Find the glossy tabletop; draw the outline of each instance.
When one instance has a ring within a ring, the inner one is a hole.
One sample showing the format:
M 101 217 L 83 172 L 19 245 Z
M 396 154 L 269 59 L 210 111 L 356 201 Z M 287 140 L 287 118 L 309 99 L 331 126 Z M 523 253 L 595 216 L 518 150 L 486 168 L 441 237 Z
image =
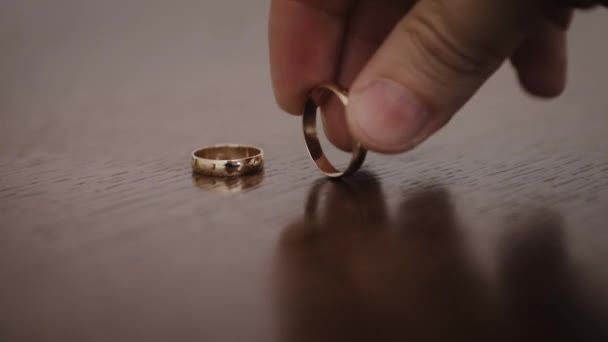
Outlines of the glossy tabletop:
M 270 86 L 266 34 L 268 1 L 4 0 L 0 5 L 0 341 L 338 341 L 608 341 L 608 118 L 606 13 L 600 11 L 578 15 L 571 32 L 569 87 L 560 99 L 549 102 L 530 98 L 520 90 L 507 64 L 440 133 L 414 151 L 400 156 L 370 155 L 361 172 L 345 182 L 327 181 L 307 156 L 299 118 L 281 113 L 274 103 Z M 229 181 L 192 176 L 189 153 L 197 147 L 224 142 L 262 146 L 266 154 L 265 173 Z

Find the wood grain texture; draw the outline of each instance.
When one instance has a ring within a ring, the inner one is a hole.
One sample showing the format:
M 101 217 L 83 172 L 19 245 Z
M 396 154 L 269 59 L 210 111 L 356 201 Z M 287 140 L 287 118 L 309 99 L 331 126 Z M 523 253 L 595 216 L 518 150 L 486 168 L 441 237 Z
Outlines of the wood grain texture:
M 370 156 L 362 172 L 347 183 L 326 182 L 308 159 L 300 132 L 300 120 L 279 112 L 273 101 L 268 73 L 266 43 L 266 3 L 235 1 L 36 1 L 10 0 L 0 3 L 0 303 L 0 341 L 309 341 L 562 340 L 607 341 L 608 308 L 608 102 L 604 80 L 608 79 L 605 12 L 581 14 L 572 31 L 570 85 L 563 97 L 551 103 L 528 98 L 518 89 L 508 65 L 500 71 L 442 132 L 418 149 L 402 156 Z M 265 174 L 242 182 L 252 186 L 242 191 L 213 191 L 240 184 L 210 183 L 191 176 L 188 153 L 196 147 L 225 141 L 260 145 L 267 153 Z

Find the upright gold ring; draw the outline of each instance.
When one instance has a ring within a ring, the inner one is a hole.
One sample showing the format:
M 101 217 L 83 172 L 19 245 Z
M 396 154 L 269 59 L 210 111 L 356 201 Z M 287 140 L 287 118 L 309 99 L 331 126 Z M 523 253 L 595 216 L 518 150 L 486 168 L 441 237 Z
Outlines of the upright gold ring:
M 264 155 L 263 150 L 254 146 L 246 145 L 227 144 L 223 145 L 215 145 L 201 148 L 192 152 L 192 159 L 191 163 L 193 172 L 207 176 L 222 177 L 231 177 L 249 174 L 261 171 L 264 163 L 263 159 Z
M 332 165 L 325 155 L 322 149 L 317 135 L 316 118 L 319 105 L 315 100 L 322 98 L 324 94 L 328 92 L 336 96 L 345 107 L 348 105 L 348 95 L 347 91 L 335 85 L 322 85 L 314 89 L 309 96 L 304 109 L 303 118 L 303 130 L 306 143 L 310 156 L 320 170 L 329 177 L 336 178 L 347 176 L 356 172 L 362 165 L 366 157 L 367 151 L 358 141 L 353 140 L 352 145 L 352 157 L 349 165 L 344 171 L 340 171 Z

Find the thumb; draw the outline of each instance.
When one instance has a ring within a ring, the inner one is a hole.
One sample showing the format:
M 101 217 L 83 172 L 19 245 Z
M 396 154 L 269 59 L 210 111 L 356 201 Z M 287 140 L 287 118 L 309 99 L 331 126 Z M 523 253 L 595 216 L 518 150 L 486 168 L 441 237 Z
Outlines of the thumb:
M 421 0 L 403 20 L 399 23 L 354 82 L 351 91 L 347 118 L 350 131 L 362 144 L 375 151 L 389 153 L 401 152 L 413 148 L 445 124 L 479 88 L 483 83 L 522 42 L 533 23 L 541 16 L 541 0 Z

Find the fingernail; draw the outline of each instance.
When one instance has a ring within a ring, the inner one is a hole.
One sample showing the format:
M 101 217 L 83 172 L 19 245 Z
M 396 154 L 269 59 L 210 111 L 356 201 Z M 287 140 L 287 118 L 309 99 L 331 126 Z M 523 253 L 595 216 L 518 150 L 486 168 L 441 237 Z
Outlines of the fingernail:
M 358 127 L 360 133 L 368 139 L 368 143 L 378 148 L 397 152 L 414 145 L 420 139 L 419 134 L 421 134 L 429 118 L 428 113 L 411 92 L 401 85 L 393 81 L 382 79 L 373 82 L 359 90 L 355 89 L 350 95 L 349 104 L 349 120 Z

